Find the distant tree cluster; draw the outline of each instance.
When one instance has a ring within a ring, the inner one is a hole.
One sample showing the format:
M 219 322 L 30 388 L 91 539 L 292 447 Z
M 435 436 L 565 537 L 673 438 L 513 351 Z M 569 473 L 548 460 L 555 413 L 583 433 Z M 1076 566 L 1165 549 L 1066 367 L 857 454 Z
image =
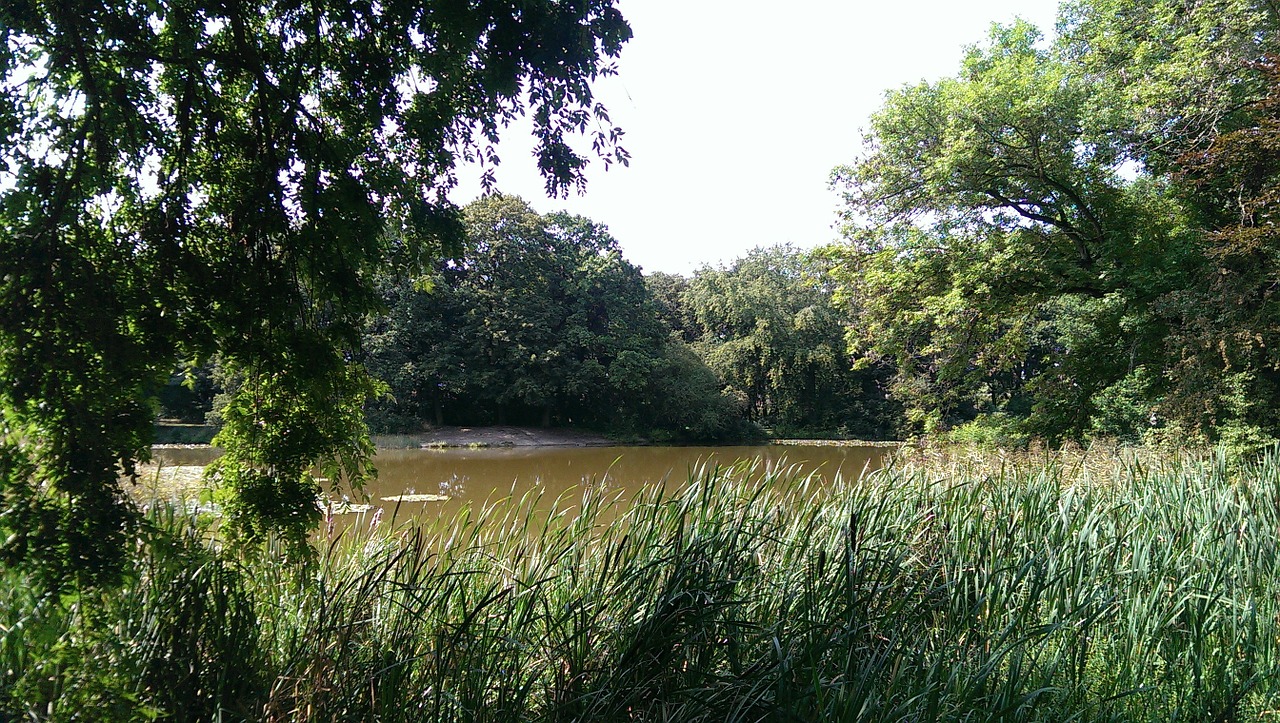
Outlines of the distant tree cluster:
M 835 270 L 843 298 L 858 312 L 851 351 L 894 366 L 892 389 L 918 430 L 957 430 L 998 438 L 1184 440 L 1196 437 L 1253 448 L 1280 435 L 1280 237 L 1276 227 L 1280 189 L 1280 17 L 1273 2 L 1230 0 L 1188 4 L 1174 0 L 1082 0 L 1062 6 L 1058 37 L 1049 43 L 1026 22 L 996 27 L 986 43 L 969 50 L 956 76 L 895 89 L 871 122 L 863 156 L 833 175 L 847 202 L 849 239 Z
M 847 307 L 836 304 L 825 258 L 786 246 L 756 249 L 725 267 L 703 267 L 690 278 L 659 274 L 647 278 L 668 325 L 714 370 L 741 404 L 749 420 L 783 436 L 852 436 L 875 439 L 892 438 L 898 431 L 898 409 L 885 395 L 886 368 L 864 364 L 857 370 L 844 342 L 850 325 L 857 322 Z
M 425 424 L 508 424 L 574 426 L 665 440 L 720 441 L 746 438 L 764 433 L 885 437 L 897 432 L 894 406 L 884 398 L 885 371 L 877 366 L 855 371 L 844 342 L 850 315 L 834 302 L 825 259 L 787 247 L 760 249 L 724 268 L 705 267 L 689 277 L 659 273 L 646 276 L 622 257 L 615 240 L 596 222 L 563 214 L 539 214 L 518 198 L 496 195 L 476 201 L 465 209 L 467 240 L 461 256 L 440 262 L 431 274 L 386 282 L 388 313 L 366 333 L 367 367 L 389 385 L 389 393 L 369 407 L 370 425 L 383 431 L 411 431 Z
M 385 284 L 389 313 L 373 325 L 365 337 L 368 368 L 389 385 L 389 393 L 369 407 L 371 426 L 387 431 L 414 430 L 424 423 L 553 425 L 572 426 L 676 440 L 720 440 L 750 435 L 733 398 L 723 393 L 719 379 L 677 340 L 672 340 L 638 268 L 623 259 L 616 243 L 604 227 L 586 219 L 562 214 L 540 215 L 519 198 L 497 195 L 478 200 L 465 209 L 466 243 L 459 256 L 442 261 L 428 274 Z

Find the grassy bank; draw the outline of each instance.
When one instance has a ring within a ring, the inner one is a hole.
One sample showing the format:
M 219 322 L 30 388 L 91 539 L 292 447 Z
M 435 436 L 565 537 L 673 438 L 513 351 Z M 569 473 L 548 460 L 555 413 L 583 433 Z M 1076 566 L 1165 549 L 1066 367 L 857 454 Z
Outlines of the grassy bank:
M 155 512 L 155 541 L 140 548 L 133 582 L 118 591 L 40 600 L 17 572 L 0 580 L 0 719 L 131 719 L 328 721 L 517 720 L 893 720 L 1086 721 L 1265 720 L 1280 703 L 1280 556 L 1280 460 L 1231 470 L 1214 460 L 1080 464 L 1047 457 L 1034 462 L 937 458 L 890 468 L 858 486 L 823 492 L 769 478 L 735 486 L 709 472 L 678 494 L 652 493 L 617 516 L 600 497 L 589 497 L 582 516 L 535 520 L 531 505 L 470 513 L 429 527 L 383 527 L 328 542 L 316 569 L 301 576 L 270 559 L 239 561 L 220 552 L 182 519 Z

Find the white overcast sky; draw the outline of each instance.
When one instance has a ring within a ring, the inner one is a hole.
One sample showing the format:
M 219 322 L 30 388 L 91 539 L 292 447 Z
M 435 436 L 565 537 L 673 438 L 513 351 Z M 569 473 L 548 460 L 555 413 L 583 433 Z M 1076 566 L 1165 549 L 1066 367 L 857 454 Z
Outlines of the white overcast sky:
M 586 195 L 547 199 L 533 157 L 527 126 L 512 126 L 503 136 L 497 189 L 521 196 L 542 213 L 565 209 L 607 225 L 628 259 L 646 270 L 680 273 L 733 260 L 753 247 L 789 243 L 807 248 L 834 240 L 838 195 L 827 187 L 831 168 L 855 160 L 861 147 L 860 130 L 880 104 L 886 90 L 955 73 L 965 45 L 983 41 L 991 24 L 1021 17 L 1051 33 L 1057 0 L 794 0 L 784 3 L 743 0 L 620 0 L 619 6 L 635 34 L 623 49 L 617 76 L 599 81 L 595 93 L 626 133 L 622 144 L 632 155 L 630 167 L 591 165 Z M 451 198 L 462 204 L 479 194 L 478 173 L 466 172 Z

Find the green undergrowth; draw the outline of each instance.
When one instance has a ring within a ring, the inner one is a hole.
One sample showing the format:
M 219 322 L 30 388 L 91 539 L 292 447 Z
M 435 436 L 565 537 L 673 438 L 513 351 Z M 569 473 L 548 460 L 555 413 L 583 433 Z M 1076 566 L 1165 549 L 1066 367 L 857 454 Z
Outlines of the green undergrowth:
M 321 543 L 320 562 L 304 573 L 266 556 L 250 560 L 233 556 L 178 514 L 153 511 L 150 541 L 139 546 L 129 584 L 115 590 L 40 598 L 15 570 L 0 579 L 0 720 L 516 721 L 759 721 L 1203 721 L 1264 720 L 1278 708 L 1280 461 L 1271 456 L 1256 464 L 1232 468 L 1213 458 L 1071 467 L 1058 461 L 898 463 L 857 484 L 822 490 L 781 473 L 730 483 L 723 470 L 705 470 L 679 489 L 654 490 L 620 507 L 594 491 L 555 512 L 530 500 L 465 511 L 452 520 L 351 531 Z

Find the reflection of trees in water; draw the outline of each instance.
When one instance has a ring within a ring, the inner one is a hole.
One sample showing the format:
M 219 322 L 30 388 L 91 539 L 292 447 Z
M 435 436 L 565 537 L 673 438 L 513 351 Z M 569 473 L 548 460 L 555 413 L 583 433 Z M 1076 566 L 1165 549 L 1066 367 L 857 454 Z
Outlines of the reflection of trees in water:
M 673 493 L 691 478 L 699 478 L 716 469 L 732 472 L 735 479 L 746 484 L 766 476 L 796 477 L 815 476 L 811 483 L 830 484 L 839 475 L 856 478 L 869 469 L 877 469 L 887 448 L 783 445 L 748 447 L 672 447 L 450 448 L 380 450 L 375 461 L 380 477 L 365 489 L 372 499 L 410 494 L 436 494 L 448 497 L 449 501 L 426 503 L 433 509 L 454 509 L 468 503 L 477 505 L 509 496 L 517 500 L 526 495 L 537 495 L 548 508 L 557 499 L 580 501 L 584 493 L 628 498 L 646 487 L 663 485 Z M 208 448 L 157 450 L 157 457 L 167 466 L 179 464 L 208 464 L 217 454 Z M 351 494 L 354 503 L 363 495 Z

